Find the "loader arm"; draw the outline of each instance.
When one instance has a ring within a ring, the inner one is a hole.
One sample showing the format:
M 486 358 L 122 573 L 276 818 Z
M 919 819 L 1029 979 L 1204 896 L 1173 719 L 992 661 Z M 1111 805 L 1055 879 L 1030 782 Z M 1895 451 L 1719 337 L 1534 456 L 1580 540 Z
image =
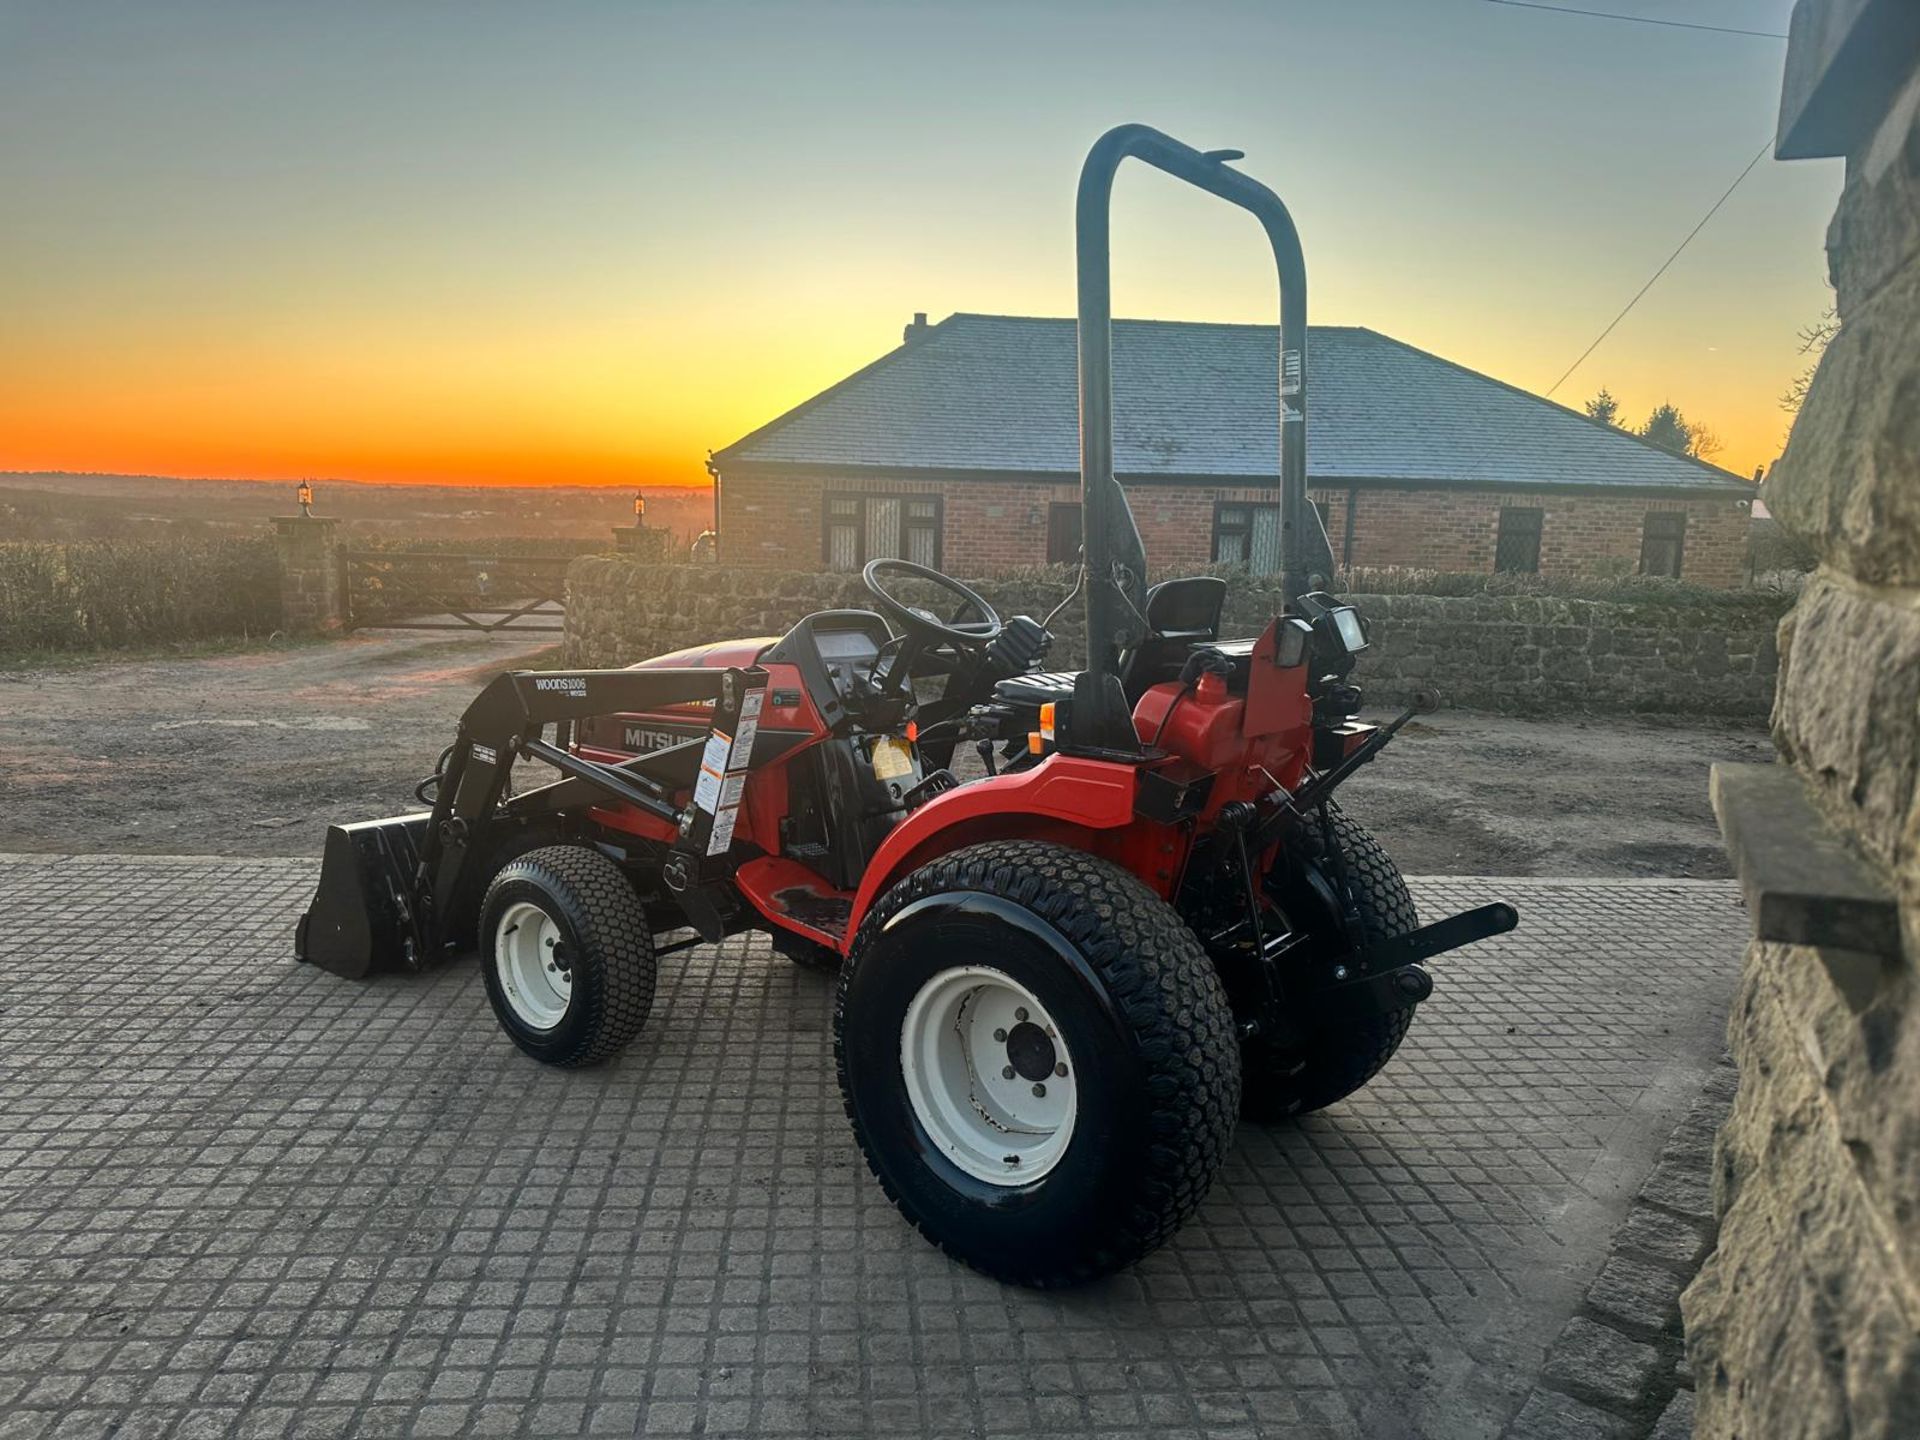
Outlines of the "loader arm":
M 489 832 L 501 823 L 614 801 L 650 815 L 671 837 L 668 876 L 684 903 L 695 906 L 730 845 L 739 787 L 726 782 L 745 773 L 767 680 L 763 669 L 686 667 L 505 673 L 486 686 L 461 717 L 431 813 L 330 828 L 319 891 L 297 934 L 297 954 L 325 968 L 356 976 L 377 968 L 414 968 L 443 951 L 459 932 L 458 906 L 477 889 L 473 867 L 490 853 Z M 542 738 L 546 727 L 611 713 L 699 702 L 712 703 L 709 731 L 704 738 L 615 765 L 588 760 Z M 513 764 L 528 754 L 561 770 L 563 779 L 508 798 L 505 793 Z M 698 746 L 702 759 L 691 803 L 684 805 L 656 773 L 684 769 L 685 749 Z

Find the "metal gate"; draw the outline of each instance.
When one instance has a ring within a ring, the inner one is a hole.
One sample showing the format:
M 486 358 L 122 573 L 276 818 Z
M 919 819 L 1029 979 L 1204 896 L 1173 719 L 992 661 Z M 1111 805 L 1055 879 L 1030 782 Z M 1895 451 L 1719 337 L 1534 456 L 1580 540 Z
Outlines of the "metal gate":
M 341 554 L 342 586 L 349 629 L 398 628 L 428 630 L 472 630 L 484 633 L 560 633 L 564 630 L 565 574 L 572 555 L 508 555 L 473 552 L 411 551 L 348 551 Z

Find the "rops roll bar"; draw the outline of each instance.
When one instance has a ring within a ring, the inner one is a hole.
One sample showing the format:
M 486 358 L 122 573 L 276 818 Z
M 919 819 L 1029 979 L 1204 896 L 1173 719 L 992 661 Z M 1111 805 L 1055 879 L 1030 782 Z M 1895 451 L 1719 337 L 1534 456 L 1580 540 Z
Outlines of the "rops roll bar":
M 1198 151 L 1146 125 L 1128 124 L 1105 133 L 1091 149 L 1080 173 L 1076 212 L 1080 442 L 1090 673 L 1117 674 L 1121 655 L 1145 636 L 1146 557 L 1128 502 L 1114 475 L 1110 245 L 1110 208 L 1113 179 L 1123 159 L 1136 158 L 1251 212 L 1264 227 L 1275 256 L 1280 293 L 1278 472 L 1280 494 L 1282 587 L 1289 611 L 1300 594 L 1327 584 L 1333 569 L 1331 549 L 1316 512 L 1308 505 L 1306 469 L 1307 288 L 1304 263 L 1297 233 L 1284 203 L 1267 187 L 1227 166 L 1242 154 L 1232 150 Z

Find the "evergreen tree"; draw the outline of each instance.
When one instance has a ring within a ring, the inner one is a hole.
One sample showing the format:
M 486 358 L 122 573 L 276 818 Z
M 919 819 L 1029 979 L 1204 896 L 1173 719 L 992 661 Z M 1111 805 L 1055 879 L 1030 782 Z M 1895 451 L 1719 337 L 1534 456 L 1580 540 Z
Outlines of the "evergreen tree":
M 1654 409 L 1638 433 L 1641 438 L 1649 443 L 1677 454 L 1686 455 L 1692 452 L 1693 430 L 1677 407 L 1668 402 Z

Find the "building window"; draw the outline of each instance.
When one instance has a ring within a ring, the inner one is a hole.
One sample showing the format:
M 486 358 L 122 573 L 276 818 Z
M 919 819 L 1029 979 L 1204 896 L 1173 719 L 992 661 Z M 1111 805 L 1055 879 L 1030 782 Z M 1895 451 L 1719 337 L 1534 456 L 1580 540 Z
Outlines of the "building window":
M 1048 517 L 1047 548 L 1047 562 L 1051 564 L 1071 564 L 1078 560 L 1083 540 L 1082 507 L 1079 502 L 1055 502 L 1050 505 Z
M 1544 513 L 1543 509 L 1528 507 L 1502 507 L 1499 513 L 1494 566 L 1495 572 L 1538 573 Z
M 853 571 L 875 558 L 898 558 L 936 569 L 940 568 L 942 503 L 939 496 L 829 493 L 824 502 L 823 563 L 828 570 Z
M 1679 579 L 1682 573 L 1684 542 L 1687 516 L 1685 511 L 1648 512 L 1644 521 L 1640 565 L 1640 572 L 1645 575 Z
M 1279 505 L 1230 502 L 1216 505 L 1213 548 L 1214 563 L 1242 565 L 1255 574 L 1277 573 L 1281 566 L 1281 511 Z

